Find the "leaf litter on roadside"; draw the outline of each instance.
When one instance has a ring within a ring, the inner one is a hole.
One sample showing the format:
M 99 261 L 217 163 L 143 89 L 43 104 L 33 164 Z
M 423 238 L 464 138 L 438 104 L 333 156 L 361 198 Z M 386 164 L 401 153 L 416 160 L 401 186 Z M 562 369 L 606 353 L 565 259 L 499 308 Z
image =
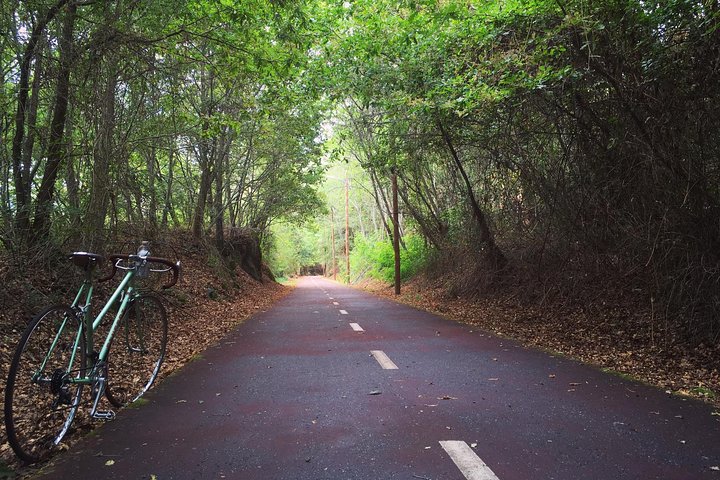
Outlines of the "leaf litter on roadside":
M 220 272 L 213 268 L 207 260 L 207 249 L 201 248 L 194 249 L 186 247 L 193 244 L 192 239 L 179 236 L 173 240 L 177 244 L 184 273 L 175 287 L 161 293 L 168 312 L 168 349 L 157 382 L 195 358 L 203 351 L 219 341 L 230 331 L 259 310 L 264 310 L 291 291 L 290 288 L 271 281 L 258 282 L 238 267 L 232 272 L 233 282 L 227 282 L 227 272 Z M 13 308 L 6 308 L 0 315 L 0 335 L 9 340 L 0 342 L 0 375 L 4 380 L 16 344 L 19 339 L 29 315 L 19 303 Z M 0 460 L 15 468 L 21 465 L 6 442 L 0 443 Z M 80 431 L 89 431 L 97 425 L 79 411 L 73 426 Z M 52 289 L 58 290 L 57 282 L 47 279 L 48 272 L 41 270 L 36 273 L 27 271 L 25 277 L 38 279 Z M 58 449 L 66 450 L 82 436 L 68 435 Z M 209 286 L 218 294 L 216 299 L 210 299 L 207 294 Z M 104 287 L 99 287 L 97 302 L 103 301 Z M 13 279 L 0 278 L 12 290 Z M 64 279 L 63 283 L 76 285 L 72 279 Z M 175 403 L 187 403 L 187 400 L 181 399 Z M 53 302 L 61 301 L 53 298 Z

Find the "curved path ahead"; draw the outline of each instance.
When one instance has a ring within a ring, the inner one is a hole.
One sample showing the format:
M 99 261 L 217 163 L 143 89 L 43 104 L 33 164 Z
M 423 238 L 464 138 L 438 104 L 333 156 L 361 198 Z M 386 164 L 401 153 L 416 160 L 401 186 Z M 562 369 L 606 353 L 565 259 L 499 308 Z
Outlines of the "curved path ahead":
M 147 404 L 120 412 L 116 420 L 106 424 L 57 461 L 47 472 L 47 478 L 168 479 L 429 479 L 516 480 L 539 479 L 720 479 L 720 419 L 709 406 L 667 395 L 661 391 L 612 376 L 568 360 L 521 347 L 516 343 L 315 277 L 302 279 L 295 290 L 268 312 L 254 316 L 200 358 L 147 394 Z

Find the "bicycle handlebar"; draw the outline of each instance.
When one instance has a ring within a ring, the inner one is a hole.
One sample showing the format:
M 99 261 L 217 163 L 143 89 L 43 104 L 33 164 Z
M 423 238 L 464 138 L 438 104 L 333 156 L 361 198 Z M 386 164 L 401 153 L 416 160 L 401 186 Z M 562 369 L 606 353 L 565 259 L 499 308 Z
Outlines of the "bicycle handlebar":
M 181 267 L 179 261 L 175 263 L 166 259 L 158 257 L 139 257 L 147 263 L 154 263 L 166 265 L 173 273 L 173 277 L 170 283 L 161 286 L 163 289 L 167 289 L 175 285 L 179 277 Z M 108 258 L 112 265 L 112 271 L 108 276 L 97 280 L 100 282 L 108 281 L 114 277 L 118 269 L 118 261 L 123 260 L 130 261 L 132 257 L 138 258 L 138 255 L 120 254 L 112 254 Z M 168 271 L 166 270 L 158 270 L 160 271 Z M 156 270 L 150 270 L 153 271 L 158 271 Z

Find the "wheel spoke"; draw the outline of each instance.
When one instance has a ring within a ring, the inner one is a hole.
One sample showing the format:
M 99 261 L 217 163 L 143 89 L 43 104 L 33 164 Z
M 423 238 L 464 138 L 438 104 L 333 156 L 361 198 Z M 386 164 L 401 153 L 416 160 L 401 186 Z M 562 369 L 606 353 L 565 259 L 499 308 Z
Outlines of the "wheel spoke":
M 167 317 L 164 307 L 157 297 L 150 295 L 142 295 L 134 300 L 123 317 L 114 338 L 108 358 L 108 384 L 106 392 L 108 398 L 113 405 L 119 407 L 138 399 L 151 386 L 157 376 L 165 355 L 167 336 Z
M 67 430 L 68 419 L 72 419 L 77 409 L 83 385 L 66 383 L 68 377 L 84 370 L 85 362 L 84 350 L 85 342 L 74 313 L 69 307 L 55 306 L 44 310 L 31 321 L 22 338 L 11 364 L 6 388 L 4 414 L 9 443 L 17 455 L 23 460 L 31 463 L 48 456 Z M 60 395 L 71 401 L 71 405 L 61 404 L 56 409 Z

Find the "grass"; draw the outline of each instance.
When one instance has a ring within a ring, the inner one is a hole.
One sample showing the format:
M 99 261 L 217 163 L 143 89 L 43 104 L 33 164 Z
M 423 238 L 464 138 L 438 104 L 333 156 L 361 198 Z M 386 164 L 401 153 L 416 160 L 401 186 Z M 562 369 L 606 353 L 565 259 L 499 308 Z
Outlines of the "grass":
M 276 281 L 284 286 L 295 287 L 297 283 L 297 277 L 279 277 L 281 278 L 276 278 Z
M 136 409 L 148 404 L 150 402 L 146 398 L 142 397 L 140 398 L 139 398 L 127 405 L 126 406 L 125 408 L 132 409 Z
M 713 399 L 717 397 L 717 393 L 708 388 L 701 386 L 690 389 L 690 393 L 695 396 L 703 397 L 709 399 Z
M 647 384 L 647 382 L 643 382 L 639 379 L 627 373 L 621 372 L 607 367 L 600 370 L 603 372 L 615 376 L 628 381 L 638 382 Z

